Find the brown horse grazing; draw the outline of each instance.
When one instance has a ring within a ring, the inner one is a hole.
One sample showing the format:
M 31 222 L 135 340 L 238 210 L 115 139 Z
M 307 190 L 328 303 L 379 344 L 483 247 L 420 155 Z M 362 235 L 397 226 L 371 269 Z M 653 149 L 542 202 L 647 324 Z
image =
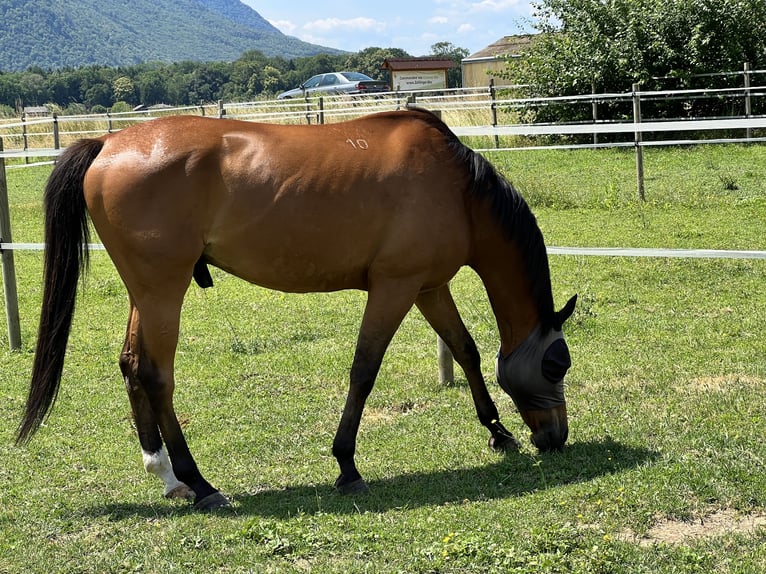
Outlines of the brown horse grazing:
M 356 438 L 365 402 L 372 388 L 387 346 L 413 303 L 448 346 L 467 377 L 479 420 L 491 433 L 490 444 L 497 449 L 520 446 L 503 425 L 483 379 L 478 352 L 457 311 L 447 283 L 464 264 L 473 267 L 485 285 L 499 328 L 498 381 L 514 400 L 532 433 L 532 441 L 540 450 L 561 449 L 569 434 L 562 382 L 571 360 L 560 329 L 574 308 L 575 297 L 559 312 L 554 311 L 548 262 L 542 235 L 526 203 L 484 158 L 463 145 L 443 123 L 427 111 L 413 110 L 374 115 L 339 124 L 316 126 L 279 126 L 194 117 L 173 117 L 152 121 L 97 139 L 82 140 L 66 149 L 52 173 L 45 191 L 45 261 L 43 305 L 29 396 L 17 440 L 24 444 L 43 422 L 58 393 L 79 274 L 87 263 L 88 213 L 127 289 L 131 306 L 120 362 L 147 470 L 163 478 L 166 496 L 193 497 L 198 508 L 216 508 L 229 502 L 200 475 L 173 409 L 174 365 L 182 301 L 193 277 L 202 286 L 212 285 L 207 263 L 258 285 L 291 293 L 360 289 L 369 292 L 350 374 L 350 388 L 332 449 L 341 471 L 335 486 L 343 493 L 367 488 L 354 462 Z

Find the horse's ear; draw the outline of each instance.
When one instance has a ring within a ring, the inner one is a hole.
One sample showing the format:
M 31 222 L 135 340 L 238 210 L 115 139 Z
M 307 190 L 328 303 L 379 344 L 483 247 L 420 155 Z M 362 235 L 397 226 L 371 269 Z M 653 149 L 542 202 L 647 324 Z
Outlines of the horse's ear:
M 561 329 L 565 321 L 573 314 L 575 307 L 577 299 L 577 294 L 573 295 L 562 309 L 556 313 L 556 323 L 557 331 Z

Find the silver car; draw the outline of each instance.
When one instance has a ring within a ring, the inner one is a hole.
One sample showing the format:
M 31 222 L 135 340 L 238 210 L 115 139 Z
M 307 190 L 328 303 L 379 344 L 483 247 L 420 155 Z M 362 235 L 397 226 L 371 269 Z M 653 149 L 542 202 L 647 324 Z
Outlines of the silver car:
M 389 91 L 391 87 L 384 81 L 375 80 L 362 73 L 345 71 L 347 72 L 334 72 L 315 75 L 303 83 L 299 87 L 279 94 L 276 99 L 302 98 L 312 96 L 343 94 L 364 94 Z

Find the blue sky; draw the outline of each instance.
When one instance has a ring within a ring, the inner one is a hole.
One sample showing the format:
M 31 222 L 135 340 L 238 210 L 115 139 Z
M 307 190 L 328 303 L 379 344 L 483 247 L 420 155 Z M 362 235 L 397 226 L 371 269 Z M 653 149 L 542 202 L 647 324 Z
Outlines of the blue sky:
M 474 53 L 504 36 L 531 30 L 529 23 L 532 13 L 530 0 L 377 0 L 373 1 L 327 0 L 241 0 L 284 33 L 312 43 L 354 52 L 371 46 L 400 48 L 415 56 L 428 55 L 433 43 L 446 41 Z

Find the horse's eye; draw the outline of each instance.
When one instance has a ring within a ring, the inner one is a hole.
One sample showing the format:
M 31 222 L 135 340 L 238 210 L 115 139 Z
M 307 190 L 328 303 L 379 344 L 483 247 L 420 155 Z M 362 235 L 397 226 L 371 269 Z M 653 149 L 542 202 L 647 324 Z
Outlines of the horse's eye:
M 543 375 L 545 379 L 554 384 L 559 382 L 563 379 L 571 365 L 571 359 L 567 344 L 564 339 L 557 339 L 547 349 L 543 357 L 541 366 Z

